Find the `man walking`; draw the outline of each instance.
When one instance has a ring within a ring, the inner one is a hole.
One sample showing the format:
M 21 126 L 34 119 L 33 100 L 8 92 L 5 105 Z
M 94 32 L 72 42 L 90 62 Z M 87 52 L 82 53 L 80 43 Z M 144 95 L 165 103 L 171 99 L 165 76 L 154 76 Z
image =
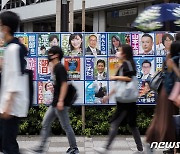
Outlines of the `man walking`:
M 19 125 L 20 117 L 25 117 L 27 116 L 28 108 L 25 100 L 27 99 L 24 94 L 25 93 L 24 88 L 25 83 L 25 79 L 23 75 L 23 71 L 25 68 L 26 61 L 25 63 L 24 57 L 27 53 L 27 51 L 25 47 L 18 41 L 18 39 L 13 36 L 17 29 L 19 25 L 20 21 L 20 19 L 18 15 L 13 12 L 9 11 L 5 11 L 0 14 L 0 30 L 1 36 L 4 40 L 7 45 L 5 50 L 4 53 L 2 71 L 2 75 L 0 105 L 0 111 L 2 122 L 2 150 L 4 154 L 19 154 L 19 147 L 16 138 L 18 134 Z
M 49 136 L 50 131 L 51 127 L 51 123 L 55 120 L 56 116 L 58 118 L 62 127 L 66 133 L 69 143 L 70 147 L 66 152 L 66 154 L 79 154 L 79 151 L 77 147 L 75 136 L 74 132 L 70 124 L 69 113 L 68 115 L 69 108 L 65 103 L 64 101 L 67 91 L 68 86 L 67 81 L 67 73 L 64 67 L 61 63 L 61 59 L 63 58 L 63 53 L 60 47 L 56 46 L 54 46 L 50 48 L 48 52 L 48 56 L 49 64 L 51 64 L 54 76 L 53 75 L 54 85 L 54 96 L 52 104 L 47 110 L 43 119 L 41 133 L 41 138 L 40 145 L 37 147 L 29 151 L 32 151 L 36 153 L 43 153 L 45 150 L 45 145 Z

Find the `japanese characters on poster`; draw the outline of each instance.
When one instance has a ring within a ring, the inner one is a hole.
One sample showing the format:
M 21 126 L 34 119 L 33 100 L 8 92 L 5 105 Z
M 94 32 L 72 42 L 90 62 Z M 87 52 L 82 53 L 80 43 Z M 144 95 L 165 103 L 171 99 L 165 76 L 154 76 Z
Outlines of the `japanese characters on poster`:
M 68 74 L 68 79 L 71 80 L 80 80 L 81 76 L 80 71 L 81 66 L 80 68 L 81 63 L 80 65 L 80 59 L 79 57 L 73 58 L 66 58 L 68 57 L 64 58 L 64 65 Z
M 62 34 L 61 37 L 61 46 L 65 56 L 83 56 L 83 35 L 80 33 L 71 33 L 73 34 L 67 33 L 69 34 Z
M 15 36 L 25 45 L 29 52 L 27 59 L 27 68 L 33 70 L 33 77 L 35 89 L 34 105 L 45 104 L 49 105 L 52 101 L 53 95 L 52 71 L 49 66 L 47 56 L 48 50 L 53 46 L 60 46 L 64 53 L 64 58 L 62 59 L 62 63 L 66 68 L 68 76 L 68 80 L 71 80 L 78 90 L 78 98 L 75 103 L 77 105 L 103 105 L 101 102 L 103 96 L 109 93 L 113 89 L 115 82 L 109 80 L 111 76 L 116 75 L 118 69 L 123 62 L 115 57 L 118 48 L 123 44 L 128 44 L 132 46 L 134 55 L 134 59 L 137 70 L 137 77 L 139 81 L 139 98 L 136 104 L 148 105 L 157 103 L 155 101 L 156 95 L 149 87 L 149 83 L 155 72 L 161 70 L 166 56 L 169 52 L 170 46 L 175 39 L 175 33 L 160 32 L 156 33 L 126 32 L 94 33 L 48 33 L 45 32 L 41 33 L 16 33 Z M 106 104 L 114 105 L 116 102 L 114 95 Z M 4 49 L 0 39 L 0 57 L 2 57 Z
M 38 104 L 43 104 L 50 105 L 52 103 L 53 99 L 54 87 L 52 82 L 50 81 L 38 81 Z
M 101 55 L 107 55 L 107 34 L 105 33 L 99 33 L 95 34 L 85 34 L 85 55 L 88 56 L 96 56 L 94 57 Z

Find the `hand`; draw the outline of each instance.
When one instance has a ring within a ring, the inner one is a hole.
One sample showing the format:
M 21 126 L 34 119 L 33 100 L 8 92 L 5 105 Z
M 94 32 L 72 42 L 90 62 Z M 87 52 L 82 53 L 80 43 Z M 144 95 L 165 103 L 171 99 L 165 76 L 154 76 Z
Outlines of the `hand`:
M 103 104 L 107 102 L 109 98 L 109 96 L 104 96 L 101 101 Z
M 110 80 L 116 80 L 116 76 L 112 76 L 111 75 Z
M 64 108 L 64 101 L 58 101 L 57 105 L 57 109 L 60 111 L 62 111 Z
M 9 115 L 10 111 L 10 108 L 8 107 L 6 107 L 4 112 L 1 114 L 1 118 L 4 119 L 10 119 L 11 117 L 10 113 Z

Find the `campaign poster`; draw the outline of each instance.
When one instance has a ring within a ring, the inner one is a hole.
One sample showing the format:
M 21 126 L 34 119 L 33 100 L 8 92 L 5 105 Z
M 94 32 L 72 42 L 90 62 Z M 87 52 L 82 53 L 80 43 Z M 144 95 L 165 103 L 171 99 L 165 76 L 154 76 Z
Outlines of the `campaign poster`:
M 165 60 L 165 57 L 156 57 L 156 70 L 157 72 L 162 70 L 163 64 Z
M 38 37 L 38 56 L 47 56 L 48 52 L 49 49 L 53 46 L 59 46 L 59 40 L 60 40 L 59 36 L 60 38 L 59 34 L 55 33 L 45 33 L 43 34 L 39 34 Z
M 24 33 L 17 33 L 16 32 L 15 37 L 17 37 L 20 43 L 25 45 L 25 46 L 27 49 L 28 50 L 29 41 L 28 34 Z
M 69 56 L 73 57 L 76 56 L 83 56 L 83 34 L 79 33 L 71 33 L 73 34 L 67 33 L 69 34 L 61 34 L 61 46 L 64 53 L 64 56 Z
M 36 34 L 31 33 L 29 34 L 28 35 L 29 41 L 28 45 L 29 51 L 29 56 L 32 57 L 36 56 Z
M 33 80 L 37 80 L 37 58 L 27 58 L 27 69 L 33 70 Z
M 165 56 L 170 52 L 170 48 L 172 43 L 175 39 L 175 33 L 167 33 L 163 32 L 165 33 L 158 33 L 154 34 L 156 35 L 156 55 L 159 56 Z
M 143 33 L 139 34 L 139 51 L 138 55 L 145 56 L 154 56 L 155 54 L 155 44 L 154 46 L 155 42 L 155 38 L 154 36 L 155 34 L 153 33 Z
M 122 44 L 129 44 L 130 46 L 130 34 L 126 33 L 109 33 L 108 36 L 108 48 L 109 46 L 108 51 L 109 55 L 115 55 L 118 50 L 119 46 L 120 48 Z
M 85 63 L 86 61 L 85 68 L 85 79 L 88 80 L 93 80 L 94 78 L 94 58 L 91 58 L 89 57 L 84 60 L 86 60 Z
M 85 95 L 86 93 L 85 99 L 85 103 L 88 104 L 102 104 L 102 98 L 106 95 L 107 95 L 108 90 L 107 85 L 107 81 L 86 81 L 85 84 Z
M 108 58 L 109 66 L 109 77 L 116 75 L 117 72 L 119 68 L 122 63 L 118 58 L 114 57 L 110 57 Z
M 139 43 L 140 45 L 139 40 L 139 33 L 132 33 L 131 36 L 131 44 L 133 51 L 133 55 L 135 56 L 139 55 Z
M 77 91 L 77 95 L 78 95 L 77 99 L 74 104 L 75 105 L 84 105 L 84 95 L 85 97 L 84 92 L 84 81 L 76 81 L 74 82 L 73 80 L 72 84 L 76 87 Z
M 44 104 L 49 105 L 51 104 L 53 100 L 54 88 L 53 83 L 50 81 L 38 81 L 38 104 Z
M 99 58 L 95 58 L 94 63 L 94 80 L 107 80 L 108 79 L 107 66 L 107 58 L 101 57 L 102 58 L 97 57 Z
M 48 64 L 48 59 L 46 58 L 38 58 L 38 79 L 41 80 L 50 80 L 51 76 L 50 70 Z
M 73 58 L 66 58 L 68 57 L 64 58 L 64 65 L 68 74 L 68 79 L 71 80 L 80 80 L 81 78 L 80 70 L 81 66 L 80 59 L 79 57 Z
M 139 97 L 137 103 L 138 104 L 145 104 L 143 105 L 150 104 L 155 104 L 155 99 L 156 95 L 154 91 L 151 90 L 149 85 L 150 83 L 150 81 L 140 81 L 139 84 Z
M 139 80 L 146 81 L 150 81 L 155 72 L 155 57 L 134 57 L 134 60 L 136 65 L 137 73 L 137 77 Z
M 105 33 L 96 33 L 92 34 L 85 34 L 85 55 L 88 56 L 96 56 L 94 57 L 101 55 L 107 55 L 107 34 Z

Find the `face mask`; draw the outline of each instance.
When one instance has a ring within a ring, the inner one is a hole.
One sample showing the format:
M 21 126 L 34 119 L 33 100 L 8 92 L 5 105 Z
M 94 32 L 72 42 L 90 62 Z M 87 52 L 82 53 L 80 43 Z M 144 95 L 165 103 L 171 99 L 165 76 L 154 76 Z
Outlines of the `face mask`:
M 55 56 L 53 55 L 48 55 L 48 61 L 50 62 L 57 58 L 57 57 L 52 58 L 52 56 Z

